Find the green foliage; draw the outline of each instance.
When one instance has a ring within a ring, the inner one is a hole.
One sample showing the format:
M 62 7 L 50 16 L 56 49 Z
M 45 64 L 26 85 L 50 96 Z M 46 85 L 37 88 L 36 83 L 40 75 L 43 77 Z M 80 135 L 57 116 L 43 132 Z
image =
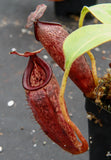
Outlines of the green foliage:
M 79 22 L 79 26 L 80 28 L 83 24 L 84 19 L 87 13 L 89 12 L 96 18 L 101 22 L 105 24 L 111 24 L 111 3 L 105 3 L 96 5 L 90 7 L 84 6 L 81 12 L 81 14 Z
M 63 45 L 63 49 L 65 57 L 65 69 L 68 68 L 70 68 L 73 62 L 74 61 L 80 56 L 84 54 L 86 52 L 106 42 L 111 40 L 111 24 L 97 24 L 95 25 L 88 25 L 80 28 L 71 33 L 65 40 Z
M 97 5 L 89 7 L 83 7 L 83 9 L 81 13 L 79 24 L 79 28 L 70 34 L 65 40 L 63 45 L 63 49 L 65 57 L 65 70 L 62 82 L 60 93 L 60 101 L 63 102 L 64 93 L 68 76 L 72 63 L 78 58 L 82 55 L 87 52 L 90 57 L 92 64 L 92 71 L 93 77 L 95 81 L 95 84 L 98 85 L 98 79 L 96 69 L 95 61 L 94 57 L 93 60 L 90 55 L 92 55 L 93 54 L 89 51 L 92 49 L 100 45 L 109 41 L 111 41 L 111 3 L 105 3 L 103 4 Z M 82 27 L 85 16 L 89 12 L 101 22 L 104 24 L 95 24 L 83 26 Z M 92 94 L 93 96 L 93 93 Z
M 65 69 L 67 69 L 69 70 L 72 64 L 78 57 L 82 55 L 86 52 L 106 42 L 111 40 L 111 3 L 104 3 L 102 4 L 96 5 L 89 7 L 83 7 L 80 18 L 79 25 L 80 28 L 71 33 L 65 40 L 63 45 L 63 49 L 65 57 Z M 96 24 L 84 26 L 82 27 L 85 16 L 89 12 L 100 21 L 104 24 Z

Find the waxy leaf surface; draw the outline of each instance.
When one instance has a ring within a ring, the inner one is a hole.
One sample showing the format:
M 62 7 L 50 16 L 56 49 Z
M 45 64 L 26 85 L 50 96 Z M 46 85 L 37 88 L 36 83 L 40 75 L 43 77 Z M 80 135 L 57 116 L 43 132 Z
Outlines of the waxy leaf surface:
M 111 24 L 111 3 L 102 3 L 104 4 L 100 4 L 88 7 L 86 6 L 84 6 L 81 12 L 81 14 L 79 22 L 79 26 L 80 28 L 83 24 L 84 19 L 87 13 L 89 12 L 96 18 L 101 22 L 107 24 Z
M 90 25 L 82 27 L 76 30 L 69 35 L 65 40 L 63 45 L 63 49 L 65 57 L 65 69 L 67 69 L 69 70 L 73 62 L 74 61 L 80 56 L 86 52 L 106 42 L 111 40 L 111 24 L 97 24 L 95 25 Z

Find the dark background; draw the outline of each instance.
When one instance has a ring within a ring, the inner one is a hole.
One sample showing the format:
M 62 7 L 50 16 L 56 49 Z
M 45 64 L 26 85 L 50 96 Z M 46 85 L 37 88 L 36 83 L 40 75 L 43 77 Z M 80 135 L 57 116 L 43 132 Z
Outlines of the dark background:
M 57 145 L 52 142 L 42 131 L 39 126 L 34 119 L 32 113 L 27 104 L 24 91 L 22 87 L 22 75 L 27 63 L 28 59 L 14 55 L 7 54 L 14 48 L 21 52 L 29 51 L 33 51 L 41 48 L 42 47 L 40 43 L 36 41 L 33 33 L 33 29 L 27 30 L 23 27 L 25 26 L 27 17 L 31 11 L 35 10 L 35 8 L 38 4 L 45 3 L 48 7 L 42 19 L 45 20 L 58 22 L 64 25 L 65 28 L 70 32 L 76 29 L 79 23 L 75 20 L 74 16 L 70 17 L 56 17 L 54 10 L 54 3 L 46 0 L 0 0 L 0 149 L 3 151 L 0 151 L 0 160 L 62 160 L 60 159 L 69 160 L 89 160 L 89 155 L 88 150 L 86 153 L 79 155 L 72 155 L 68 153 L 63 150 Z M 79 89 L 69 80 L 68 81 L 65 96 L 68 108 L 71 118 L 80 129 L 85 138 L 88 140 L 88 128 L 87 123 L 86 112 L 84 106 L 85 100 L 83 95 Z M 104 56 L 111 59 L 111 42 L 107 43 L 107 44 L 100 46 L 93 50 L 94 55 L 96 55 L 98 74 L 100 76 L 104 74 L 105 70 L 108 66 L 109 60 L 103 60 L 102 57 Z M 50 63 L 57 78 L 60 85 L 61 83 L 63 73 L 50 57 L 44 50 L 40 55 L 41 57 L 46 58 L 47 63 Z M 88 19 L 85 23 L 93 23 L 96 21 L 93 19 Z M 11 100 L 15 101 L 13 106 L 8 106 L 8 102 Z M 98 3 L 106 2 L 110 2 L 110 0 L 102 1 L 104 0 L 99 0 Z

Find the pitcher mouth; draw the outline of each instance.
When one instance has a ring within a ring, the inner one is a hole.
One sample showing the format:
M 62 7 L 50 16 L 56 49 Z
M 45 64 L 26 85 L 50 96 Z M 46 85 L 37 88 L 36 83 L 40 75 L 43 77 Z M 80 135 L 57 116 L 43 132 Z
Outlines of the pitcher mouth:
M 50 66 L 44 61 L 40 58 L 38 56 L 34 55 L 35 56 L 30 56 L 28 64 L 24 72 L 22 82 L 23 86 L 26 90 L 30 90 L 32 91 L 37 90 L 45 86 L 50 80 L 52 76 L 52 70 Z M 39 66 L 41 67 L 45 74 L 45 79 L 40 85 L 36 86 L 32 86 L 31 83 L 30 79 L 32 71 L 33 71 L 34 67 L 34 62 Z
M 40 50 L 32 52 L 19 53 L 15 51 L 14 51 L 9 54 L 14 54 L 25 57 L 29 57 L 29 61 L 27 66 L 24 72 L 22 82 L 24 89 L 25 87 L 26 92 L 27 100 L 33 111 L 35 115 L 37 110 L 37 114 L 41 113 L 40 118 L 43 118 L 44 114 L 42 113 L 45 113 L 45 116 L 49 116 L 49 114 L 52 114 L 52 118 L 50 121 L 53 119 L 57 124 L 57 127 L 55 123 L 54 133 L 56 133 L 56 128 L 57 130 L 60 126 L 62 131 L 63 132 L 59 132 L 63 135 L 60 135 L 61 138 L 54 141 L 58 144 L 64 149 L 74 154 L 79 154 L 85 152 L 88 148 L 88 144 L 84 137 L 82 135 L 80 131 L 75 124 L 71 121 L 67 111 L 66 106 L 64 99 L 63 100 L 61 104 L 60 105 L 59 94 L 59 86 L 57 82 L 58 81 L 53 82 L 53 73 L 51 67 L 43 60 L 36 55 L 36 54 L 40 53 L 42 49 L 40 49 Z M 43 129 L 46 128 L 44 131 L 46 131 L 51 132 L 50 138 L 52 134 L 51 128 L 52 127 L 47 128 L 50 130 L 46 130 L 49 122 L 46 118 L 41 125 Z M 63 137 L 64 133 L 66 135 L 65 137 L 71 139 L 69 140 L 67 148 L 63 143 L 67 141 L 65 140 L 64 142 Z M 40 102 L 43 103 L 41 107 L 36 107 L 40 105 Z M 45 112 L 40 112 L 42 107 L 43 107 L 42 111 L 44 111 Z M 54 120 L 53 118 L 54 114 L 56 114 Z M 46 90 L 44 87 L 47 85 L 47 86 Z M 38 93 L 40 93 L 40 94 L 37 98 Z M 51 122 L 49 126 L 53 125 L 52 124 Z M 55 88 L 55 85 L 57 85 L 57 88 Z M 70 148 L 70 144 L 72 147 L 74 148 Z M 47 107 L 49 112 L 47 112 Z M 49 96 L 52 94 L 52 97 Z M 46 107 L 43 106 L 47 105 L 46 106 Z M 59 143 L 63 142 L 62 143 L 62 144 Z M 46 96 L 46 101 L 45 99 Z M 39 119 L 38 120 L 40 123 Z M 46 124 L 47 126 L 44 125 Z M 70 130 L 70 135 L 69 133 Z M 75 137 L 77 136 L 78 138 Z
M 36 55 L 41 52 L 44 48 L 41 48 L 41 49 L 31 52 L 20 53 L 16 51 L 13 51 L 9 53 L 11 54 L 15 54 L 19 56 L 25 57 L 29 57 L 29 61 L 27 66 L 24 72 L 22 80 L 22 84 L 24 88 L 24 89 L 32 91 L 37 90 L 45 86 L 46 85 L 47 85 L 51 78 L 53 73 L 51 68 L 50 65 L 49 65 L 43 60 Z M 37 68 L 33 68 L 36 66 Z M 33 72 L 33 76 L 32 78 L 32 74 Z M 36 69 L 38 68 L 38 70 Z M 34 82 L 33 80 L 34 78 Z M 37 70 L 37 73 L 36 71 Z

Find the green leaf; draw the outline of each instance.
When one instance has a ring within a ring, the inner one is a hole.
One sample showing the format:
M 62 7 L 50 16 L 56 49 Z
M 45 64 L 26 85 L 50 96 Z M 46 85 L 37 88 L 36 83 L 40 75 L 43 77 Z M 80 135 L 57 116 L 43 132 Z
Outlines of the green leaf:
M 111 24 L 94 24 L 96 25 L 92 25 L 84 26 L 76 30 L 69 35 L 65 40 L 63 45 L 63 49 L 65 57 L 65 69 L 69 69 L 74 61 L 80 56 L 86 52 L 106 42 L 111 40 Z
M 90 7 L 84 6 L 81 12 L 81 14 L 79 22 L 79 26 L 80 28 L 83 24 L 84 19 L 87 13 L 89 12 L 96 18 L 101 22 L 105 24 L 111 24 L 111 3 L 105 3 L 96 5 Z

